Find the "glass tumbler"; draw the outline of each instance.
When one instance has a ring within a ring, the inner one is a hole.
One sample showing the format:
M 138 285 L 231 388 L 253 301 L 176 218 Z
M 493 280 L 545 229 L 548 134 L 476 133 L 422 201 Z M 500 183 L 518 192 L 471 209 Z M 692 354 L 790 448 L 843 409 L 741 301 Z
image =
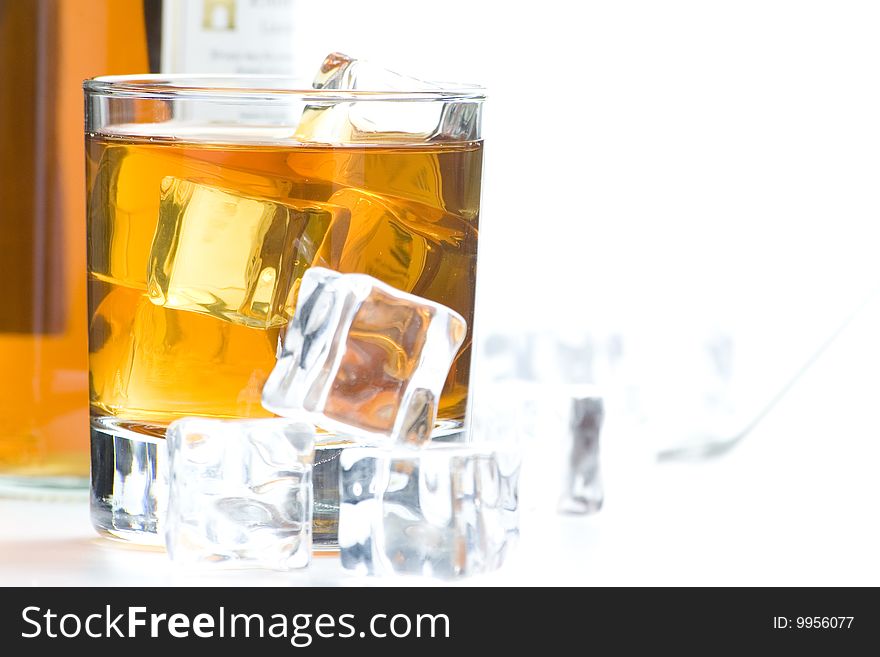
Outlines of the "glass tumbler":
M 369 274 L 395 287 L 452 307 L 467 319 L 469 333 L 447 379 L 439 404 L 437 436 L 461 433 L 468 409 L 482 160 L 480 122 L 483 93 L 478 87 L 423 91 L 316 90 L 291 79 L 158 76 L 98 77 L 85 83 L 88 216 L 88 287 L 92 521 L 99 533 L 140 543 L 160 543 L 165 490 L 164 433 L 169 422 L 181 417 L 247 418 L 271 416 L 260 404 L 262 388 L 275 362 L 279 336 L 293 311 L 298 280 L 310 265 Z M 315 542 L 320 546 L 334 544 L 338 504 L 337 459 L 346 439 L 326 433 L 315 460 Z

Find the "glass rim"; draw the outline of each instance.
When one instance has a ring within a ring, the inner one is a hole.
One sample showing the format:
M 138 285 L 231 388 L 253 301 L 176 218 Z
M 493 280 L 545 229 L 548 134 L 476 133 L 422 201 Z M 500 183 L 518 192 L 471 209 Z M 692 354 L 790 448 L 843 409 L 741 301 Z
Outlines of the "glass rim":
M 210 100 L 227 100 L 277 101 L 283 99 L 302 101 L 330 102 L 379 101 L 425 102 L 440 101 L 482 101 L 486 98 L 484 86 L 465 84 L 438 84 L 437 89 L 385 90 L 355 90 L 315 89 L 304 85 L 302 80 L 288 76 L 265 75 L 179 74 L 142 74 L 138 75 L 110 75 L 91 78 L 83 81 L 83 90 L 90 95 L 170 100 L 175 99 Z

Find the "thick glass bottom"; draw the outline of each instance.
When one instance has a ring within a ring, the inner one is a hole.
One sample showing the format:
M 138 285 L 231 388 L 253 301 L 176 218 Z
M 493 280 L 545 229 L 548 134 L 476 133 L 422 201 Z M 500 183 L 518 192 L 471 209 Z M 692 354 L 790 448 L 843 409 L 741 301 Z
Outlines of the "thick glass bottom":
M 164 546 L 164 519 L 167 506 L 168 475 L 166 450 L 163 426 L 129 422 L 112 417 L 94 417 L 91 421 L 91 487 L 90 500 L 92 524 L 100 535 L 141 545 Z M 339 480 L 339 456 L 345 448 L 352 445 L 350 441 L 329 435 L 322 439 L 316 449 L 313 473 L 313 544 L 316 551 L 331 551 L 338 548 Z M 444 422 L 434 434 L 438 437 L 461 434 L 460 423 Z

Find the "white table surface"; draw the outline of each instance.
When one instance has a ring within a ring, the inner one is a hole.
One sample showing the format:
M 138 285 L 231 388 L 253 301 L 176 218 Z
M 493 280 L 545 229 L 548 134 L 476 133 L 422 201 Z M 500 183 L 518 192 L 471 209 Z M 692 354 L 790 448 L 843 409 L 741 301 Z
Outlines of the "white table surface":
M 723 457 L 695 463 L 656 463 L 642 450 L 611 434 L 604 438 L 606 503 L 601 513 L 588 517 L 565 517 L 527 507 L 522 517 L 522 537 L 516 554 L 497 574 L 463 581 L 467 585 L 880 585 L 878 507 L 880 496 L 878 421 L 880 353 L 880 309 L 871 308 L 839 339 L 791 392 L 741 444 Z M 286 574 L 258 571 L 180 572 L 161 551 L 133 548 L 99 538 L 90 527 L 85 499 L 74 502 L 41 502 L 3 498 L 0 505 L 0 585 L 113 585 L 268 585 L 273 586 L 381 584 L 375 579 L 353 577 L 342 571 L 336 558 L 318 558 L 308 570 Z

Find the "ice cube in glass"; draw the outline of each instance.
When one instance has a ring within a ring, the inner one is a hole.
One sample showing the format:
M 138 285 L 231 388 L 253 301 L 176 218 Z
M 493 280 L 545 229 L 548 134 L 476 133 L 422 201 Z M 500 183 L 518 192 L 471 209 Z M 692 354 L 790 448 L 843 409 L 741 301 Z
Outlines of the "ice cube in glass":
M 263 406 L 269 410 L 285 417 L 305 417 L 322 428 L 372 439 L 419 443 L 430 439 L 442 387 L 466 333 L 466 323 L 460 315 L 443 305 L 402 292 L 364 274 L 343 274 L 316 266 L 307 271 L 300 284 L 296 313 L 283 334 L 280 356 L 263 390 Z
M 328 204 L 311 201 L 276 201 L 168 176 L 162 180 L 159 218 L 148 263 L 148 295 L 153 303 L 162 307 L 197 312 L 257 328 L 283 327 L 291 314 L 294 284 L 313 261 L 332 222 L 346 210 Z

